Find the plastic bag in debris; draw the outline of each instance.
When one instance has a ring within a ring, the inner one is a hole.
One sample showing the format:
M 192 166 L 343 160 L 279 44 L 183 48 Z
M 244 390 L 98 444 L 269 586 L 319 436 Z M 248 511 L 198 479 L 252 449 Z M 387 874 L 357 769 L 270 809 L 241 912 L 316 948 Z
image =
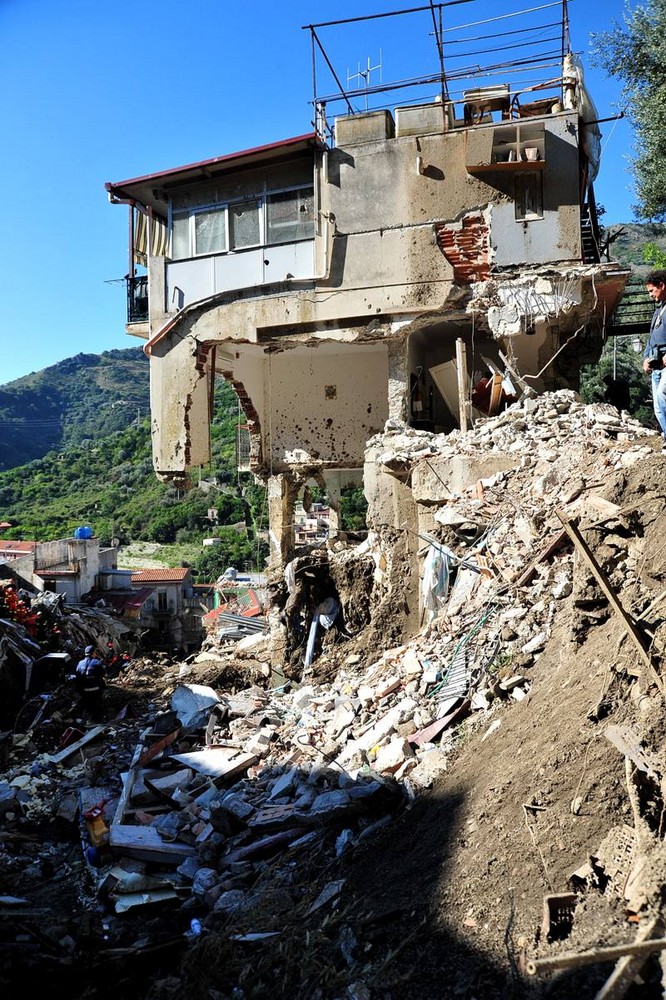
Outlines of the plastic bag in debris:
M 434 617 L 441 604 L 447 600 L 449 588 L 450 566 L 450 558 L 454 554 L 444 546 L 430 544 L 424 563 L 422 584 L 423 606 L 430 614 L 431 618 Z
M 339 603 L 332 597 L 328 597 L 318 605 L 317 611 L 320 623 L 324 629 L 329 629 L 333 625 L 340 609 Z

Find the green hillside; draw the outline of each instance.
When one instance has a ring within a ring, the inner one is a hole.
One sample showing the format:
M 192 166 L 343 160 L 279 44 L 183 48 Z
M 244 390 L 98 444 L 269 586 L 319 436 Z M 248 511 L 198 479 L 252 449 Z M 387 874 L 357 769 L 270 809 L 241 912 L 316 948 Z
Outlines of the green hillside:
M 250 474 L 239 475 L 236 469 L 235 440 L 239 414 L 238 401 L 229 384 L 217 379 L 212 434 L 212 457 L 210 465 L 200 470 L 200 485 L 188 491 L 178 490 L 157 480 L 152 463 L 148 401 L 148 363 L 142 351 L 132 350 L 76 357 L 0 388 L 0 398 L 9 400 L 7 424 L 39 437 L 43 453 L 25 463 L 0 470 L 0 519 L 12 525 L 2 530 L 3 538 L 45 540 L 72 536 L 77 526 L 90 525 L 102 544 L 142 541 L 200 545 L 204 535 L 220 535 L 225 543 L 214 548 L 219 562 L 247 569 L 262 563 L 265 550 L 258 533 L 265 525 L 265 494 Z M 55 413 L 61 404 L 62 416 L 55 444 L 48 448 L 35 413 Z M 16 415 L 20 400 L 29 401 L 30 408 L 24 418 Z M 10 452 L 16 456 L 21 450 L 21 441 L 10 441 Z M 209 566 L 205 571 L 213 576 L 217 566 Z
M 620 223 L 606 227 L 603 232 L 602 242 L 607 239 L 611 259 L 630 265 L 633 270 L 642 275 L 648 271 L 653 266 L 646 262 L 643 255 L 643 250 L 646 244 L 653 244 L 662 250 L 666 251 L 666 225 L 659 223 Z
M 21 466 L 54 450 L 60 450 L 123 430 L 149 414 L 149 361 L 140 347 L 106 352 L 99 354 L 80 354 L 0 387 L 0 471 Z

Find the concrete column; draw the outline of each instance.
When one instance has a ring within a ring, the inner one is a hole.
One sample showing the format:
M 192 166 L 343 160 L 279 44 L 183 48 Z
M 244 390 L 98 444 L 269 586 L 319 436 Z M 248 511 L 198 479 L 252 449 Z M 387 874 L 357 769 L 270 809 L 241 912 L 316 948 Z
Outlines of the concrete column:
M 150 332 L 151 336 L 162 326 L 168 317 L 168 311 L 166 301 L 166 257 L 149 257 L 148 261 L 150 326 Z
M 153 449 L 153 464 L 159 478 L 174 479 L 187 476 L 189 470 L 210 460 L 210 430 L 208 361 L 201 357 L 198 342 L 189 334 L 188 323 L 182 323 L 175 334 L 172 330 L 152 347 L 150 359 L 151 428 Z
M 334 476 L 329 478 L 325 476 L 326 484 L 326 489 L 329 502 L 329 532 L 328 537 L 329 541 L 333 541 L 338 538 L 340 530 L 340 502 L 341 490 L 339 477 Z
M 267 493 L 269 524 L 270 565 L 285 566 L 293 556 L 295 547 L 294 536 L 294 514 L 296 491 L 296 487 L 292 479 L 284 473 L 268 477 Z
M 388 414 L 389 418 L 406 424 L 409 420 L 408 405 L 409 388 L 408 379 L 407 340 L 388 340 Z
M 404 481 L 384 470 L 377 460 L 378 456 L 374 448 L 366 451 L 366 460 L 364 468 L 364 490 L 368 503 L 368 527 L 378 533 L 386 567 L 386 588 L 395 601 L 396 613 L 403 616 L 404 636 L 415 635 L 420 626 L 421 600 L 419 581 L 419 563 L 418 512 L 410 486 Z

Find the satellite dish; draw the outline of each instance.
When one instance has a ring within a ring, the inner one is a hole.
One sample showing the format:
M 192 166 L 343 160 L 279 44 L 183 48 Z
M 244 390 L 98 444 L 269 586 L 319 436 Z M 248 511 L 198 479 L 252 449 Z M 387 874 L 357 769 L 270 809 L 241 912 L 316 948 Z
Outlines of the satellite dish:
M 118 548 L 120 545 L 120 539 L 117 537 L 112 537 L 110 543 L 111 547 L 114 548 Z

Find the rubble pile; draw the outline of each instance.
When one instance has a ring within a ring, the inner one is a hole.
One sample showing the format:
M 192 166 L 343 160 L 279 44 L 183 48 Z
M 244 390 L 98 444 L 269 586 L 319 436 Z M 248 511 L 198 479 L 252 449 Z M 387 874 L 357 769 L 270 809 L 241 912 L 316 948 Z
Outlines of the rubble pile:
M 307 972 L 303 963 L 283 996 L 371 998 L 374 980 L 389 983 L 386 958 L 341 911 L 356 858 L 383 847 L 455 773 L 470 746 L 480 759 L 501 722 L 507 729 L 514 709 L 530 712 L 564 645 L 590 675 L 584 651 L 591 634 L 612 636 L 612 681 L 605 682 L 581 727 L 619 713 L 624 728 L 613 731 L 616 746 L 653 783 L 665 769 L 634 744 L 651 728 L 655 740 L 661 698 L 659 593 L 666 566 L 655 543 L 662 531 L 664 458 L 655 450 L 656 434 L 607 404 L 583 405 L 573 392 L 563 391 L 525 399 L 464 433 L 437 435 L 390 423 L 367 447 L 376 467 L 409 487 L 417 513 L 397 530 L 417 537 L 422 620 L 414 637 L 399 643 L 368 641 L 354 601 L 367 602 L 367 616 L 398 614 L 402 601 L 390 566 L 396 529 L 385 524 L 371 497 L 369 538 L 354 548 L 337 543 L 307 561 L 338 584 L 334 593 L 301 586 L 297 559 L 278 583 L 270 633 L 216 633 L 199 655 L 177 665 L 135 661 L 109 688 L 117 714 L 96 727 L 51 702 L 48 717 L 17 728 L 7 742 L 0 788 L 0 871 L 6 918 L 36 907 L 45 890 L 44 859 L 78 885 L 78 899 L 97 915 L 96 962 L 114 951 L 132 957 L 155 953 L 168 925 L 172 966 L 156 997 L 195 994 L 204 980 L 221 997 L 259 997 L 264 965 L 292 969 L 288 940 L 327 938 Z M 69 969 L 91 945 L 82 924 L 53 917 L 47 950 L 50 968 Z M 645 787 L 628 784 L 636 822 L 650 843 L 663 836 L 653 803 L 646 818 Z M 558 898 L 541 933 L 521 945 L 528 958 L 551 943 L 566 904 Z M 577 896 L 605 882 L 600 862 L 566 886 L 572 916 Z M 634 871 L 633 916 L 650 907 L 660 889 Z M 26 974 L 34 957 L 13 947 L 7 975 Z M 302 629 L 288 664 L 275 659 L 296 620 Z M 599 845 L 608 832 L 602 816 L 584 830 Z M 20 919 L 27 944 L 45 936 L 27 916 Z M 527 822 L 536 871 L 544 854 Z M 229 947 L 261 942 L 260 958 Z M 569 817 L 582 815 L 584 795 L 579 794 Z M 328 961 L 329 988 L 317 978 Z M 535 799 L 528 817 L 548 808 Z M 20 871 L 23 890 L 8 892 Z M 180 967 L 172 963 L 184 949 L 188 956 Z M 131 700 L 142 692 L 140 711 Z M 467 932 L 477 924 L 468 913 Z M 45 732 L 55 745 L 45 750 Z
M 2 693 L 0 712 L 0 727 L 11 724 L 18 710 L 23 710 L 26 699 L 39 695 L 44 688 L 62 679 L 68 668 L 72 669 L 88 644 L 97 645 L 100 649 L 107 641 L 127 645 L 130 629 L 113 616 L 102 611 L 81 605 L 73 607 L 63 604 L 63 596 L 47 591 L 31 596 L 26 592 L 18 591 L 9 580 L 0 584 L 0 689 Z

